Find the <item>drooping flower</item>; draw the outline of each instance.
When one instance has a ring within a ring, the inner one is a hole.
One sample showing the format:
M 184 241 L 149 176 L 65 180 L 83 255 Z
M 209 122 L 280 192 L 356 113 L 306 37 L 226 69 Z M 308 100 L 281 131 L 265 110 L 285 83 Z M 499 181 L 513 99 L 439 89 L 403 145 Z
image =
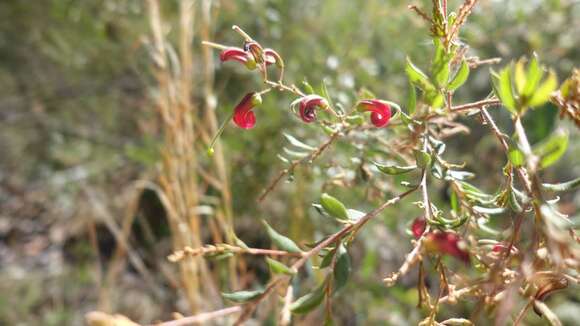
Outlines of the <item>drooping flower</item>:
M 255 107 L 261 104 L 262 100 L 260 94 L 255 92 L 247 93 L 236 107 L 235 107 L 234 111 L 233 120 L 240 128 L 247 129 L 253 128 L 256 122 L 255 113 L 251 110 Z
M 236 61 L 244 64 L 248 69 L 252 70 L 256 68 L 256 61 L 252 55 L 246 51 L 240 48 L 234 47 L 230 47 L 223 50 L 220 54 L 220 59 L 222 62 L 231 61 Z
M 307 123 L 313 122 L 317 116 L 316 112 L 316 108 L 325 108 L 329 106 L 328 101 L 324 98 L 318 95 L 307 95 L 299 99 L 300 104 L 299 109 L 300 116 L 303 121 Z
M 426 219 L 421 216 L 416 218 L 413 222 L 411 226 L 411 231 L 415 239 L 419 239 L 423 234 L 425 232 L 426 226 Z
M 431 232 L 426 235 L 425 244 L 427 251 L 436 252 L 442 254 L 446 254 L 457 258 L 466 263 L 469 263 L 469 254 L 465 247 L 465 243 L 457 234 L 450 232 Z
M 377 99 L 365 99 L 367 100 L 362 100 L 357 103 L 357 107 L 359 111 L 367 111 L 371 112 L 371 121 L 375 127 L 379 128 L 387 125 L 391 117 L 391 106 L 385 101 Z

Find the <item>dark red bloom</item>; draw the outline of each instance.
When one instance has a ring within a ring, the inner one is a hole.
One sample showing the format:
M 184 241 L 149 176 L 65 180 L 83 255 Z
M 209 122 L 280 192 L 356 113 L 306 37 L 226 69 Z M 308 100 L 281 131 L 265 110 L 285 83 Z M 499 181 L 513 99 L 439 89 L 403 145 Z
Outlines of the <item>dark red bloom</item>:
M 262 100 L 260 94 L 255 92 L 247 93 L 236 107 L 235 107 L 234 111 L 233 120 L 240 128 L 247 129 L 253 128 L 256 122 L 255 113 L 251 110 L 255 107 L 261 104 Z
M 413 222 L 411 226 L 411 230 L 413 235 L 415 239 L 419 239 L 423 234 L 425 232 L 426 226 L 426 222 L 425 218 L 421 216 L 422 217 L 417 217 Z
M 387 125 L 391 117 L 391 110 L 390 105 L 386 102 L 381 100 L 375 99 L 360 100 L 357 105 L 359 111 L 371 111 L 371 122 L 378 128 L 383 127 Z
M 220 53 L 220 59 L 222 62 L 231 61 L 236 61 L 244 64 L 247 68 L 251 70 L 255 69 L 256 65 L 256 61 L 254 59 L 252 55 L 240 48 L 235 47 L 231 47 L 224 50 Z
M 300 105 L 299 110 L 301 119 L 307 123 L 313 122 L 316 118 L 316 111 L 315 111 L 317 107 L 324 108 L 328 107 L 328 103 L 327 100 L 320 96 L 316 95 L 308 95 L 300 98 Z
M 432 251 L 437 252 L 441 254 L 447 254 L 459 259 L 466 263 L 469 263 L 469 255 L 468 251 L 464 248 L 465 244 L 464 242 L 457 234 L 449 232 L 432 232 L 427 234 L 425 242 L 426 248 L 428 251 Z

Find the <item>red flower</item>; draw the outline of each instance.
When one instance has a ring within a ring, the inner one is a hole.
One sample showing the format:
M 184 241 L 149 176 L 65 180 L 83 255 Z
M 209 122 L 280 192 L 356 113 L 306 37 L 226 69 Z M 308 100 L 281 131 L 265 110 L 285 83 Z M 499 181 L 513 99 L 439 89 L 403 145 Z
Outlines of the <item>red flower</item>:
M 253 128 L 256 122 L 255 114 L 251 110 L 262 103 L 262 100 L 260 94 L 255 92 L 247 93 L 236 107 L 235 107 L 234 111 L 233 120 L 240 128 L 247 129 Z
M 300 99 L 300 106 L 299 110 L 301 119 L 307 123 L 313 122 L 316 118 L 316 112 L 315 110 L 317 107 L 324 108 L 328 107 L 328 103 L 327 100 L 320 96 L 316 95 L 306 95 Z
M 240 48 L 234 47 L 230 47 L 223 50 L 220 54 L 220 59 L 222 62 L 231 61 L 236 61 L 244 64 L 248 69 L 252 70 L 256 68 L 256 62 L 252 55 Z
M 465 244 L 464 242 L 457 234 L 449 232 L 432 232 L 427 234 L 425 242 L 426 248 L 428 251 L 432 251 L 437 252 L 443 254 L 447 254 L 459 259 L 466 263 L 469 263 L 469 255 L 468 251 L 464 248 Z
M 421 216 L 422 217 L 417 217 L 413 222 L 411 226 L 411 230 L 413 235 L 415 239 L 419 239 L 423 234 L 425 232 L 426 226 L 426 222 L 425 218 Z
M 383 127 L 387 125 L 391 117 L 391 110 L 390 105 L 386 102 L 381 100 L 375 99 L 360 100 L 357 105 L 359 111 L 371 111 L 371 122 L 378 128 Z

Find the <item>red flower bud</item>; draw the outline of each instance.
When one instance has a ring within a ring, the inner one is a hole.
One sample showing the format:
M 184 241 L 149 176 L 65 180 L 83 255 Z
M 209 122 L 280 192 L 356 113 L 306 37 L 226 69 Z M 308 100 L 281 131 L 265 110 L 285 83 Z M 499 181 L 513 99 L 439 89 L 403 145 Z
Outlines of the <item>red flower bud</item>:
M 426 222 L 425 218 L 421 216 L 422 217 L 417 217 L 413 222 L 411 226 L 411 231 L 415 239 L 419 239 L 423 234 L 425 232 L 426 226 Z
M 376 99 L 360 100 L 357 105 L 359 111 L 371 111 L 371 122 L 378 128 L 383 127 L 387 125 L 391 117 L 391 110 L 390 106 L 387 102 L 380 100 Z
M 469 255 L 468 251 L 464 247 L 464 242 L 457 234 L 449 232 L 433 232 L 428 234 L 427 234 L 425 242 L 426 248 L 429 251 L 434 251 L 443 254 L 447 254 L 459 259 L 466 263 L 469 263 Z
M 233 120 L 240 128 L 247 129 L 253 128 L 256 122 L 255 114 L 251 110 L 262 103 L 262 100 L 260 94 L 255 92 L 247 93 L 236 107 L 235 107 L 234 111 Z
M 316 110 L 315 112 L 316 107 L 325 108 L 329 105 L 326 99 L 320 96 L 316 95 L 308 95 L 300 98 L 300 116 L 303 121 L 307 123 L 313 122 L 316 118 Z
M 222 62 L 231 61 L 236 61 L 244 64 L 248 69 L 253 70 L 256 66 L 256 62 L 252 56 L 242 49 L 234 47 L 231 47 L 224 50 L 220 53 L 220 59 Z

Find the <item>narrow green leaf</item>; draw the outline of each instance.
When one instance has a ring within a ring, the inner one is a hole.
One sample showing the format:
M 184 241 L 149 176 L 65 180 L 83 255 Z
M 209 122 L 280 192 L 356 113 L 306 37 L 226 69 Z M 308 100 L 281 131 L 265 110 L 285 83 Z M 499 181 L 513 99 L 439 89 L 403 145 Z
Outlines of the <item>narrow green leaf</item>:
M 240 291 L 229 293 L 221 293 L 222 297 L 223 297 L 228 300 L 237 303 L 243 303 L 251 301 L 258 298 L 259 296 L 263 294 L 265 290 L 263 289 L 259 289 L 261 290 L 247 291 Z
M 336 252 L 336 251 L 334 248 L 333 250 L 329 250 L 323 258 L 318 268 L 321 269 L 323 269 L 329 266 L 330 266 L 331 263 Z
M 545 81 L 536 89 L 528 103 L 529 107 L 536 107 L 541 105 L 547 102 L 550 98 L 551 93 L 557 89 L 558 85 L 558 81 L 556 75 L 553 71 L 550 71 L 549 75 Z
M 517 113 L 515 100 L 512 89 L 511 78 L 511 68 L 509 66 L 501 70 L 499 74 L 495 74 L 492 70 L 492 79 L 495 92 L 497 97 L 501 100 L 504 105 L 509 111 L 513 113 Z
M 299 148 L 311 151 L 315 150 L 317 148 L 308 145 L 302 142 L 293 136 L 289 134 L 285 133 L 283 133 L 284 137 L 286 138 L 289 143 L 298 148 Z
M 334 281 L 334 286 L 333 290 L 338 291 L 344 287 L 348 281 L 351 271 L 351 263 L 350 258 L 346 249 L 343 244 L 340 244 L 337 252 L 336 263 L 334 267 L 333 273 Z
M 568 146 L 569 138 L 568 133 L 564 132 L 557 132 L 552 134 L 548 139 L 539 144 L 534 147 L 533 152 L 540 157 L 540 168 L 546 168 L 557 162 L 565 153 Z
M 407 111 L 408 115 L 412 115 L 414 114 L 416 110 L 417 96 L 415 86 L 411 83 L 409 83 L 407 99 Z
M 572 190 L 580 186 L 580 177 L 570 181 L 557 184 L 550 184 L 546 183 L 542 184 L 542 188 L 546 190 L 558 192 L 569 191 L 567 190 Z
M 475 174 L 467 171 L 447 170 L 446 175 L 446 180 L 457 180 L 459 181 L 471 179 L 475 177 Z
M 522 94 L 524 97 L 529 98 L 532 96 L 538 84 L 542 78 L 544 73 L 539 64 L 538 58 L 535 54 L 528 65 L 528 69 L 526 77 L 526 85 Z
M 458 213 L 459 213 L 460 204 L 459 203 L 458 197 L 455 191 L 451 190 L 450 201 L 451 208 L 453 212 Z
M 286 251 L 293 253 L 300 253 L 301 251 L 294 241 L 280 234 L 276 231 L 263 219 L 263 223 L 267 230 L 269 236 L 274 244 L 279 248 Z
M 431 156 L 428 152 L 418 150 L 414 150 L 414 154 L 416 161 L 418 167 L 425 168 L 431 164 Z
M 431 90 L 435 90 L 435 87 L 429 82 L 428 78 L 419 68 L 414 65 L 408 57 L 407 58 L 406 72 L 409 78 L 410 82 L 425 91 Z
M 516 88 L 518 94 L 522 94 L 524 90 L 526 83 L 526 74 L 524 65 L 525 63 L 525 59 L 521 58 L 523 59 L 518 60 L 514 67 L 514 76 Z
M 313 88 L 309 83 L 307 80 L 303 80 L 305 81 L 302 81 L 303 88 L 304 88 L 307 94 L 315 94 L 315 92 Z
M 500 214 L 504 213 L 506 210 L 505 208 L 499 207 L 491 208 L 479 206 L 473 206 L 473 208 L 475 211 L 480 213 L 483 214 L 493 215 Z
M 416 169 L 417 169 L 417 165 L 409 166 L 385 165 L 377 162 L 373 162 L 373 163 L 378 169 L 380 171 L 383 173 L 391 175 L 395 175 L 407 173 Z
M 349 218 L 347 210 L 343 203 L 334 197 L 327 194 L 323 193 L 320 200 L 320 203 L 327 213 L 336 218 L 340 220 L 348 220 Z
M 296 272 L 292 270 L 288 267 L 282 263 L 276 260 L 266 257 L 266 261 L 272 272 L 272 273 L 277 274 L 281 274 L 292 275 L 296 273 Z
M 508 153 L 508 158 L 511 163 L 514 167 L 520 167 L 524 165 L 525 163 L 525 157 L 522 151 L 520 150 L 515 142 L 511 140 L 508 141 L 509 146 Z
M 324 285 L 322 285 L 313 291 L 299 298 L 290 305 L 290 312 L 297 314 L 304 314 L 309 312 L 314 309 L 321 304 L 324 298 L 325 294 L 324 289 Z
M 458 71 L 451 82 L 449 84 L 447 88 L 448 90 L 453 91 L 455 90 L 464 84 L 467 80 L 469 76 L 470 70 L 469 66 L 465 60 L 463 60 L 461 65 Z

